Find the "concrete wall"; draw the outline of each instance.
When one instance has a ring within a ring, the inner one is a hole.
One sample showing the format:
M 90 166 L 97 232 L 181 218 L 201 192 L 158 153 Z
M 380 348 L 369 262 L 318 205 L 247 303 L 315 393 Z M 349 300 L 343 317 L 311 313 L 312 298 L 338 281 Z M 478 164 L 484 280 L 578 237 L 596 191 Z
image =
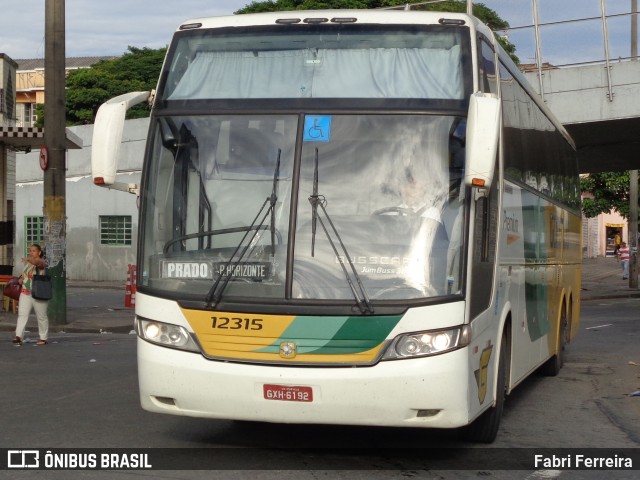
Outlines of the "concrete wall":
M 67 150 L 66 212 L 67 216 L 66 251 L 66 275 L 69 280 L 84 281 L 126 281 L 127 264 L 136 262 L 138 216 L 137 199 L 134 195 L 93 185 L 91 175 L 90 154 L 93 125 L 70 127 L 72 132 L 82 138 L 84 147 L 80 150 Z M 25 242 L 25 216 L 43 216 L 43 173 L 39 168 L 38 151 L 27 154 L 17 154 L 16 165 L 16 236 L 14 265 L 19 269 L 20 259 L 24 254 Z M 117 181 L 128 183 L 139 183 L 148 126 L 148 118 L 126 121 Z M 99 215 L 130 215 L 132 219 L 132 246 L 111 246 L 99 245 Z

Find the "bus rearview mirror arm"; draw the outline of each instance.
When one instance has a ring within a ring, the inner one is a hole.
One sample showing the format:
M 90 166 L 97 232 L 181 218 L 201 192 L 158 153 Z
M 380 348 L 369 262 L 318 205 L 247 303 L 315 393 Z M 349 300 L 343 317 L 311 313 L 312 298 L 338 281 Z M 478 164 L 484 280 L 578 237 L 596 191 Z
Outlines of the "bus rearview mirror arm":
M 484 192 L 488 192 L 492 184 L 498 147 L 501 122 L 501 107 L 500 100 L 496 95 L 477 92 L 471 95 L 469 105 L 467 124 L 465 158 L 465 184 L 476 188 L 477 196 L 482 197 Z
M 94 184 L 139 195 L 139 188 L 137 184 L 131 184 L 115 182 L 124 126 L 126 111 L 133 106 L 146 101 L 153 101 L 153 92 L 145 91 L 128 93 L 113 98 L 101 105 L 97 113 L 94 125 L 91 154 L 92 176 Z

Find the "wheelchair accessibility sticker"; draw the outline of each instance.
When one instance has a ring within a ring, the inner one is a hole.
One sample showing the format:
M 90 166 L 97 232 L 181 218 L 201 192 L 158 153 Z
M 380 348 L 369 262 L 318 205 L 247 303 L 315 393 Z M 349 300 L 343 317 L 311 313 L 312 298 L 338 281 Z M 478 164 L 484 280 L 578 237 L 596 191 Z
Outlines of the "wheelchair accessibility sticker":
M 304 135 L 303 140 L 307 142 L 330 142 L 331 126 L 331 116 L 314 116 L 312 115 L 305 118 Z

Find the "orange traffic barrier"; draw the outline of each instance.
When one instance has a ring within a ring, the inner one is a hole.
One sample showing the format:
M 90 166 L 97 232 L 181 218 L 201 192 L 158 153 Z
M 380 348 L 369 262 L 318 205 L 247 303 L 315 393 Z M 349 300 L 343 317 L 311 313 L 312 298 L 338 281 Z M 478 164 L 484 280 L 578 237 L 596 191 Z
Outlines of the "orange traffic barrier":
M 126 280 L 125 289 L 125 307 L 132 307 L 131 298 L 132 294 L 131 287 L 131 275 L 132 265 L 128 264 L 127 276 Z

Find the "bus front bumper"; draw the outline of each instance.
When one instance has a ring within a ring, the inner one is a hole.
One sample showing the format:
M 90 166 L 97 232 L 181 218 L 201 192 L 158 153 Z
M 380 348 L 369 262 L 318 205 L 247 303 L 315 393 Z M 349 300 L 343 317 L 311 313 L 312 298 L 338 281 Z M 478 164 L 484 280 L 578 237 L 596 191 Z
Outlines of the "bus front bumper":
M 207 418 L 285 423 L 363 425 L 440 428 L 453 428 L 468 424 L 468 383 L 467 352 L 463 349 L 436 356 L 383 362 L 371 367 L 348 368 L 290 367 L 233 363 L 207 360 L 200 355 L 157 346 L 138 338 L 138 362 L 142 408 L 152 412 Z

